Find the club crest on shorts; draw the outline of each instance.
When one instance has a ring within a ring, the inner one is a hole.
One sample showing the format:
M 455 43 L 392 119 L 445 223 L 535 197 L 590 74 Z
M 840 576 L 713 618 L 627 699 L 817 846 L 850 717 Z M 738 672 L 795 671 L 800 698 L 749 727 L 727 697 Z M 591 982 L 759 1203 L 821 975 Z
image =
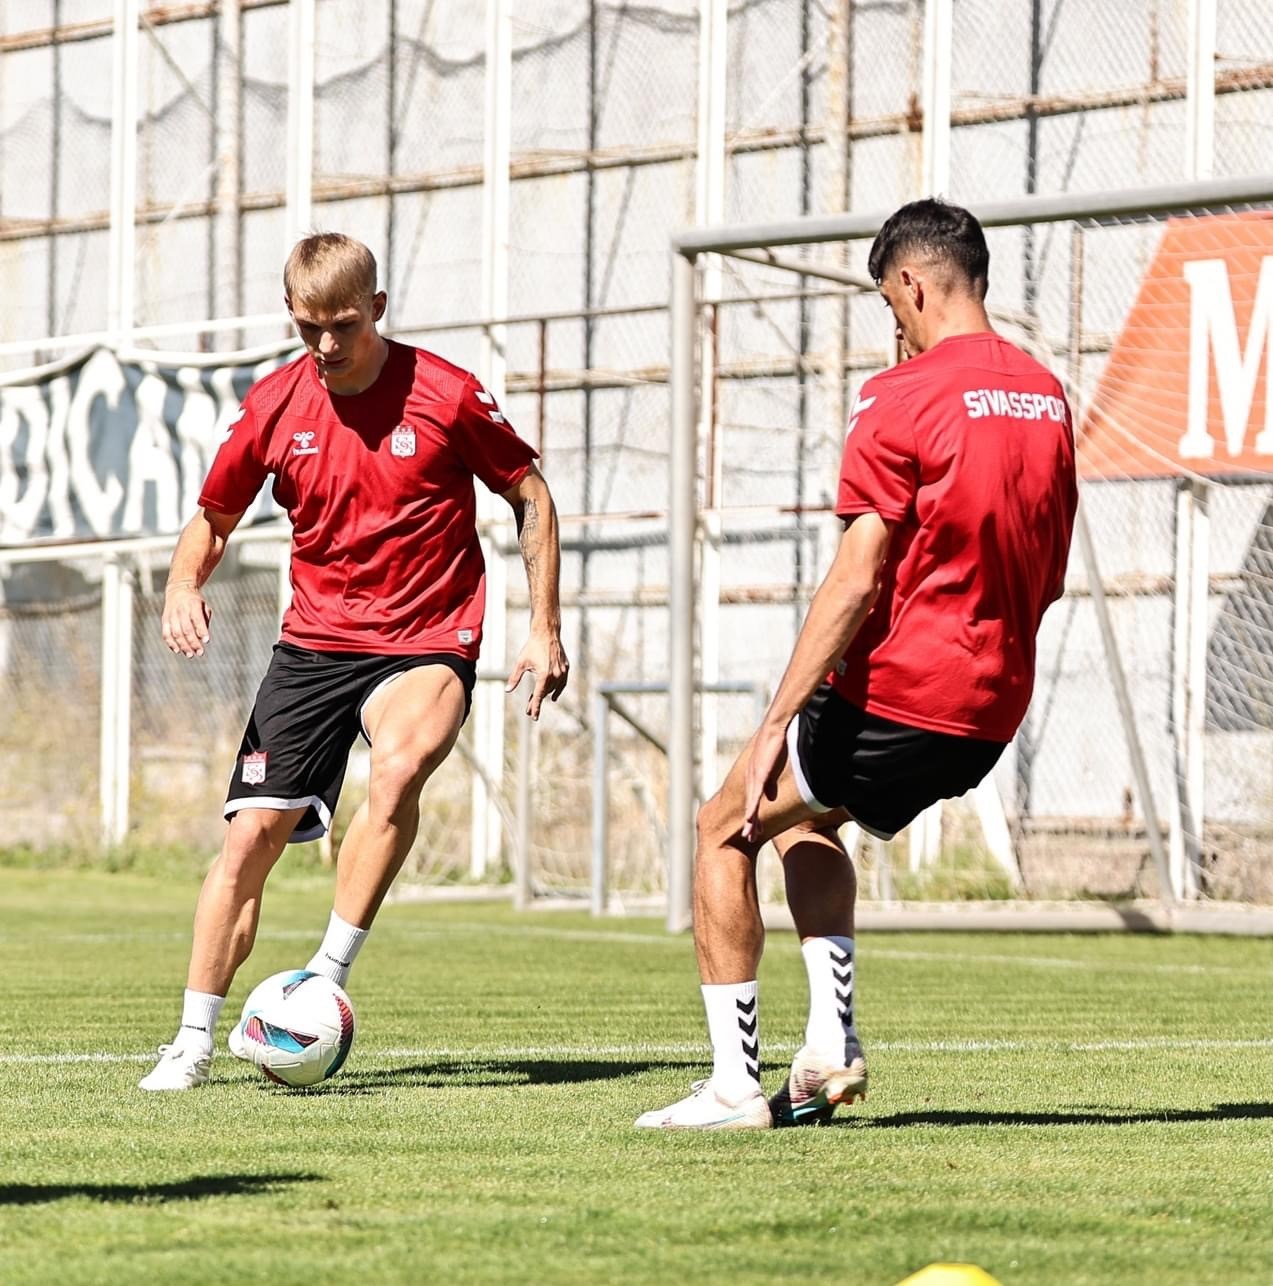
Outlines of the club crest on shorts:
M 402 424 L 393 430 L 391 437 L 391 452 L 394 457 L 413 457 L 416 453 L 416 440 L 415 431 L 410 425 Z
M 243 755 L 242 781 L 246 784 L 261 784 L 265 781 L 268 752 L 262 751 Z

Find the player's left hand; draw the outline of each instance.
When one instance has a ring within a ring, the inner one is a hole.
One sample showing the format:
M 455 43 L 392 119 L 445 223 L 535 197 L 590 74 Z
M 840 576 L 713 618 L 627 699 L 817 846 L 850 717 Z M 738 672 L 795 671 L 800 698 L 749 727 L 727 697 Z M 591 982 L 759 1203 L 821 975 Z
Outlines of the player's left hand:
M 548 696 L 555 702 L 568 683 L 569 663 L 559 637 L 555 634 L 532 634 L 518 658 L 507 682 L 506 692 L 512 693 L 527 672 L 533 673 L 535 681 L 526 710 L 531 720 L 538 720 L 543 701 Z
M 785 762 L 786 744 L 786 730 L 762 724 L 751 743 L 745 778 L 741 836 L 747 843 L 758 843 L 762 837 L 759 816 L 762 798 L 772 800 L 776 798 L 778 777 Z

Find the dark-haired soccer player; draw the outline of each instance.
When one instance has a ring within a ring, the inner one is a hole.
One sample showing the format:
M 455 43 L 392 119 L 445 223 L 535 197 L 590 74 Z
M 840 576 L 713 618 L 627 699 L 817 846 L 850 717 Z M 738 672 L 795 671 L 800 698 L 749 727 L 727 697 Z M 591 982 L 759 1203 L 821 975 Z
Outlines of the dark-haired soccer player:
M 907 360 L 864 383 L 847 427 L 836 510 L 846 525 L 837 554 L 814 599 L 770 708 L 717 794 L 700 810 L 694 891 L 694 934 L 714 1061 L 712 1074 L 687 1098 L 637 1119 L 647 1128 L 765 1128 L 826 1120 L 838 1104 L 865 1095 L 868 1068 L 853 1022 L 855 872 L 836 831 L 850 817 L 869 833 L 889 839 L 927 806 L 970 789 L 989 772 L 1024 717 L 1034 681 L 1036 635 L 1043 613 L 1062 591 L 1077 496 L 1071 416 L 1061 385 L 1044 367 L 993 332 L 987 315 L 988 253 L 982 228 L 968 211 L 935 199 L 904 205 L 884 224 L 870 251 L 869 270 L 893 314 Z M 805 1038 L 782 1089 L 767 1102 L 760 1086 L 757 971 L 764 940 L 755 887 L 756 851 L 771 838 L 783 860 L 788 901 L 801 940 L 811 996 Z
M 376 329 L 387 305 L 369 249 L 340 234 L 307 236 L 292 250 L 283 273 L 286 304 L 308 353 L 254 384 L 213 463 L 195 515 L 182 532 L 167 581 L 161 631 L 170 650 L 190 658 L 204 654 L 211 612 L 201 592 L 234 529 L 268 477 L 293 526 L 291 573 L 294 595 L 243 738 L 229 788 L 225 842 L 199 894 L 181 1026 L 141 1089 L 188 1090 L 208 1080 L 216 1024 L 232 979 L 252 948 L 265 879 L 288 842 L 319 838 L 330 825 L 353 740 L 361 733 L 372 746 L 368 796 L 356 812 L 339 851 L 334 906 L 325 937 L 308 967 L 342 984 L 417 833 L 420 789 L 451 749 L 468 712 L 482 632 L 486 578 L 475 523 L 474 479 L 505 498 L 514 512 L 531 595 L 531 636 L 510 673 L 509 692 L 528 671 L 536 679 L 526 712 L 536 720 L 545 697 L 557 698 L 567 682 L 568 664 L 560 639 L 558 536 L 555 509 L 532 448 L 514 433 L 491 396 L 473 376 L 428 352 L 386 339 Z

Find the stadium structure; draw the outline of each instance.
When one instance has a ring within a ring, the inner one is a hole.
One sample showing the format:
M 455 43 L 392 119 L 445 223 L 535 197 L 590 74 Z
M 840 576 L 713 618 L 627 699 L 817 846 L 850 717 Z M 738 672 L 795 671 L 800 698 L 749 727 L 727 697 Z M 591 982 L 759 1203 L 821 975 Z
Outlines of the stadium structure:
M 896 358 L 890 325 L 864 269 L 871 234 L 898 203 L 933 192 L 969 205 L 987 221 L 996 323 L 1064 377 L 1076 410 L 1084 513 L 1065 595 L 1045 620 L 1036 701 L 1011 752 L 976 796 L 930 812 L 887 847 L 850 833 L 871 905 L 975 899 L 1013 907 L 1084 900 L 1094 923 L 1266 926 L 1273 897 L 1273 406 L 1268 387 L 1273 314 L 1273 14 L 1265 0 L 693 0 L 635 5 L 595 0 L 494 0 L 464 7 L 421 0 L 251 0 L 153 5 L 137 0 L 8 0 L 0 20 L 0 659 L 4 709 L 0 816 L 9 842 L 95 848 L 151 843 L 216 848 L 224 776 L 286 600 L 287 527 L 264 497 L 214 581 L 215 645 L 197 666 L 169 657 L 154 625 L 165 564 L 220 434 L 248 383 L 295 350 L 281 303 L 281 261 L 309 228 L 349 231 L 373 247 L 389 297 L 388 331 L 478 371 L 541 455 L 563 518 L 563 596 L 573 685 L 540 727 L 529 727 L 500 690 L 528 610 L 509 516 L 497 502 L 482 509 L 492 602 L 477 701 L 458 753 L 428 787 L 409 877 L 419 883 L 505 880 L 522 903 L 546 894 L 589 896 L 596 910 L 658 903 L 683 924 L 694 800 L 712 789 L 763 707 L 834 544 L 837 455 L 859 385 Z

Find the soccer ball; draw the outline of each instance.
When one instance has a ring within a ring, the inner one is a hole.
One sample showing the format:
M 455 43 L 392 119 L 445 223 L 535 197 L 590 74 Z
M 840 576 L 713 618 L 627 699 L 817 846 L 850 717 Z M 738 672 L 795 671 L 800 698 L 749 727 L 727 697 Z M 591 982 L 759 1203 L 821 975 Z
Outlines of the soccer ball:
M 289 970 L 270 976 L 255 987 L 246 1000 L 237 1036 L 244 1055 L 264 1072 L 271 1081 L 290 1087 L 307 1087 L 333 1076 L 342 1066 L 352 1046 L 355 1032 L 355 1015 L 350 999 L 341 987 L 324 976 L 305 970 Z

